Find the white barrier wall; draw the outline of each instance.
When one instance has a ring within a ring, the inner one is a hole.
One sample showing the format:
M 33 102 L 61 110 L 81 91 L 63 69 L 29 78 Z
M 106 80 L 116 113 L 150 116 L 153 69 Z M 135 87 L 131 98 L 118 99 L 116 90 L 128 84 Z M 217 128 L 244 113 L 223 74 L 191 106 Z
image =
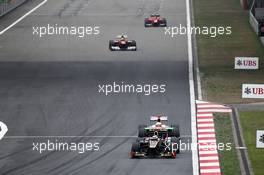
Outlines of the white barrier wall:
M 255 16 L 254 17 L 255 13 L 257 13 L 258 18 L 261 19 L 262 19 L 263 15 L 264 15 L 263 12 L 264 14 L 263 8 L 256 8 L 255 10 L 255 5 L 256 1 L 254 0 L 252 4 L 251 8 L 249 12 L 249 22 L 256 34 L 259 36 L 260 32 L 259 34 L 259 23 Z M 260 39 L 264 46 L 264 37 L 260 37 Z M 256 10 L 258 11 L 255 11 Z
M 258 22 L 251 11 L 250 10 L 249 21 L 253 29 L 258 36 L 259 34 L 259 26 Z

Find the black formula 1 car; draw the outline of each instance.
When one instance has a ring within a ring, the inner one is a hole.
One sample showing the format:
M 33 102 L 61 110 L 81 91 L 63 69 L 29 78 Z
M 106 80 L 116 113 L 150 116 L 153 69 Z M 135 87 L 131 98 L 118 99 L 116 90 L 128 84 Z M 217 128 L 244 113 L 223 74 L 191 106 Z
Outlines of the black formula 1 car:
M 144 21 L 145 27 L 166 27 L 167 25 L 167 20 L 159 15 L 160 14 L 153 14 L 149 17 L 144 19 L 146 20 Z
M 110 40 L 109 43 L 109 49 L 112 51 L 136 51 L 137 49 L 136 41 L 134 40 L 128 40 L 128 37 L 125 35 L 119 35 L 121 36 L 117 36 L 115 40 Z
M 176 158 L 176 155 L 180 153 L 180 136 L 179 127 L 178 125 L 174 125 L 168 126 L 163 123 L 162 122 L 166 120 L 167 122 L 167 117 L 163 116 L 153 116 L 155 117 L 151 117 L 151 121 L 157 122 L 153 125 L 149 126 L 140 125 L 138 129 L 138 137 L 135 142 L 133 142 L 131 149 L 130 156 L 131 158 L 150 157 L 159 157 Z

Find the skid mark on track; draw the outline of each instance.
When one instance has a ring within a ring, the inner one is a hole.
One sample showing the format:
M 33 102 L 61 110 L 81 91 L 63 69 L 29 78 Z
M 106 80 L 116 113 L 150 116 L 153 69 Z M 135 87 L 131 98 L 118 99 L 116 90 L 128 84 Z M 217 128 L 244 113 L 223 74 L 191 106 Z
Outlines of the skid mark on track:
M 100 115 L 94 122 L 94 124 L 98 123 L 102 124 L 96 128 L 88 134 L 87 132 L 88 132 L 90 128 L 87 128 L 78 135 L 92 135 L 98 132 L 103 128 L 108 127 L 106 126 L 114 122 L 116 117 L 119 114 L 117 113 L 112 114 L 114 115 L 110 115 L 113 117 L 108 117 L 107 120 L 103 121 L 100 120 L 105 118 L 101 116 L 109 115 L 110 111 L 112 110 L 116 103 L 114 102 L 113 102 L 100 117 Z M 37 158 L 25 163 L 10 169 L 3 171 L 3 174 L 7 174 L 12 173 L 23 170 L 24 169 L 29 166 L 35 165 L 41 162 L 42 161 L 46 161 L 47 159 L 47 157 L 51 157 L 52 155 L 56 154 L 56 151 L 52 151 Z M 23 155 L 20 153 L 23 153 L 27 151 L 31 151 L 32 147 L 27 147 L 29 148 L 25 148 L 22 150 L 17 151 L 13 154 L 8 155 L 3 157 L 3 158 L 7 158 L 11 156 L 13 157 L 13 160 L 15 160 L 13 156 L 19 156 Z M 80 142 L 85 138 L 74 138 L 70 140 L 68 141 L 70 142 Z M 108 138 L 103 138 L 100 143 L 102 145 L 104 145 L 106 140 L 110 139 Z M 71 152 L 65 152 L 62 156 L 62 157 L 66 157 Z M 87 142 L 93 138 L 89 138 L 85 140 Z M 68 163 L 66 163 L 64 162 L 62 166 L 66 166 L 64 165 Z M 71 160 L 68 162 L 72 162 L 72 158 Z M 131 138 L 126 138 L 129 139 Z
M 83 160 L 87 159 L 88 156 L 95 153 L 91 152 L 91 153 L 87 153 L 87 155 L 86 157 L 82 157 L 76 156 L 73 158 L 69 159 L 67 158 L 68 161 L 64 162 L 61 164 L 49 170 L 49 173 L 54 173 L 56 174 L 61 173 L 65 173 L 65 166 L 69 165 L 68 166 L 68 168 L 71 168 L 73 164 L 71 163 L 76 162 L 81 162 Z M 109 117 L 109 120 L 104 124 L 106 125 L 100 125 L 97 130 L 96 130 L 91 134 L 94 134 L 103 128 L 108 128 L 110 127 L 106 127 L 111 124 L 116 123 L 116 120 L 118 120 L 117 115 L 118 117 L 118 113 L 113 114 L 115 115 L 111 115 L 114 117 Z M 104 146 L 111 138 L 109 137 L 103 137 L 103 139 L 99 141 L 100 143 L 100 147 Z M 115 128 L 111 128 L 111 131 L 108 132 L 109 135 L 113 134 Z M 130 137 L 126 138 L 121 138 L 127 140 L 131 139 L 131 137 Z M 103 155 L 99 158 L 95 160 L 99 160 L 102 157 L 104 157 Z M 89 140 L 85 140 L 86 142 L 90 140 L 91 138 L 87 139 Z M 134 135 L 135 135 L 135 133 L 131 134 Z M 72 171 L 74 170 L 70 170 L 68 171 Z M 81 141 L 83 139 L 82 137 Z M 107 152 L 109 152 L 108 150 Z M 91 163 L 93 163 L 92 161 Z
M 67 16 L 76 16 L 82 12 L 93 0 L 69 0 L 62 8 L 57 11 L 59 11 L 58 16 L 61 18 Z
M 144 14 L 144 13 L 146 6 L 146 0 L 139 0 L 139 6 L 137 12 L 137 16 L 143 16 Z
M 72 174 L 70 173 L 74 174 L 77 173 L 81 169 L 97 161 L 102 158 L 103 158 L 112 152 L 116 150 L 125 143 L 129 140 L 131 139 L 129 138 L 125 138 L 122 142 L 115 147 L 112 148 L 103 153 L 99 156 L 93 159 L 82 165 L 81 165 L 78 167 L 67 173 L 65 174 Z
M 153 13 L 159 13 L 161 12 L 163 8 L 164 0 L 140 0 L 139 3 L 139 7 L 137 13 L 138 15 L 136 16 L 144 16 L 148 15 L 147 16 Z
M 118 0 L 113 0 L 114 7 L 117 8 L 118 8 L 119 11 L 121 11 L 125 12 L 127 9 L 127 7 L 123 5 L 119 2 L 116 1 Z

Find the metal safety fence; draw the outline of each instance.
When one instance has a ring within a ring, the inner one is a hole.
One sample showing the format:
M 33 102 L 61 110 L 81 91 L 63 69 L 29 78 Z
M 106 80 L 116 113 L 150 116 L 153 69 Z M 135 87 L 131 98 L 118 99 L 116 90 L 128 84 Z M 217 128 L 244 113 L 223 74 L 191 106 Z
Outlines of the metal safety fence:
M 253 29 L 258 36 L 259 34 L 259 25 L 257 19 L 255 17 L 255 1 L 253 1 L 251 8 L 249 12 L 249 21 Z
M 28 0 L 0 0 L 0 17 L 4 15 L 14 9 L 22 4 Z
M 253 2 L 249 12 L 249 22 L 251 25 L 256 34 L 260 37 L 260 39 L 264 46 L 264 31 L 263 33 L 264 27 L 264 0 L 253 0 Z

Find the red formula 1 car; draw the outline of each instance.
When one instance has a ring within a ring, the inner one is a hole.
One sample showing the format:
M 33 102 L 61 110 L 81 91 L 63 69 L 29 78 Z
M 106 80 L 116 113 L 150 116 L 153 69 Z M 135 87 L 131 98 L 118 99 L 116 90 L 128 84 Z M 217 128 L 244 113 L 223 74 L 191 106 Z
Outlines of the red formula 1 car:
M 165 18 L 162 17 L 158 14 L 152 14 L 150 17 L 146 18 L 145 19 L 145 20 L 144 24 L 145 22 L 145 27 L 165 27 L 167 26 L 167 22 Z
M 119 35 L 121 36 L 117 36 L 115 40 L 110 40 L 109 43 L 109 49 L 112 51 L 136 51 L 137 49 L 136 41 L 134 40 L 128 40 L 128 37 L 125 35 Z

